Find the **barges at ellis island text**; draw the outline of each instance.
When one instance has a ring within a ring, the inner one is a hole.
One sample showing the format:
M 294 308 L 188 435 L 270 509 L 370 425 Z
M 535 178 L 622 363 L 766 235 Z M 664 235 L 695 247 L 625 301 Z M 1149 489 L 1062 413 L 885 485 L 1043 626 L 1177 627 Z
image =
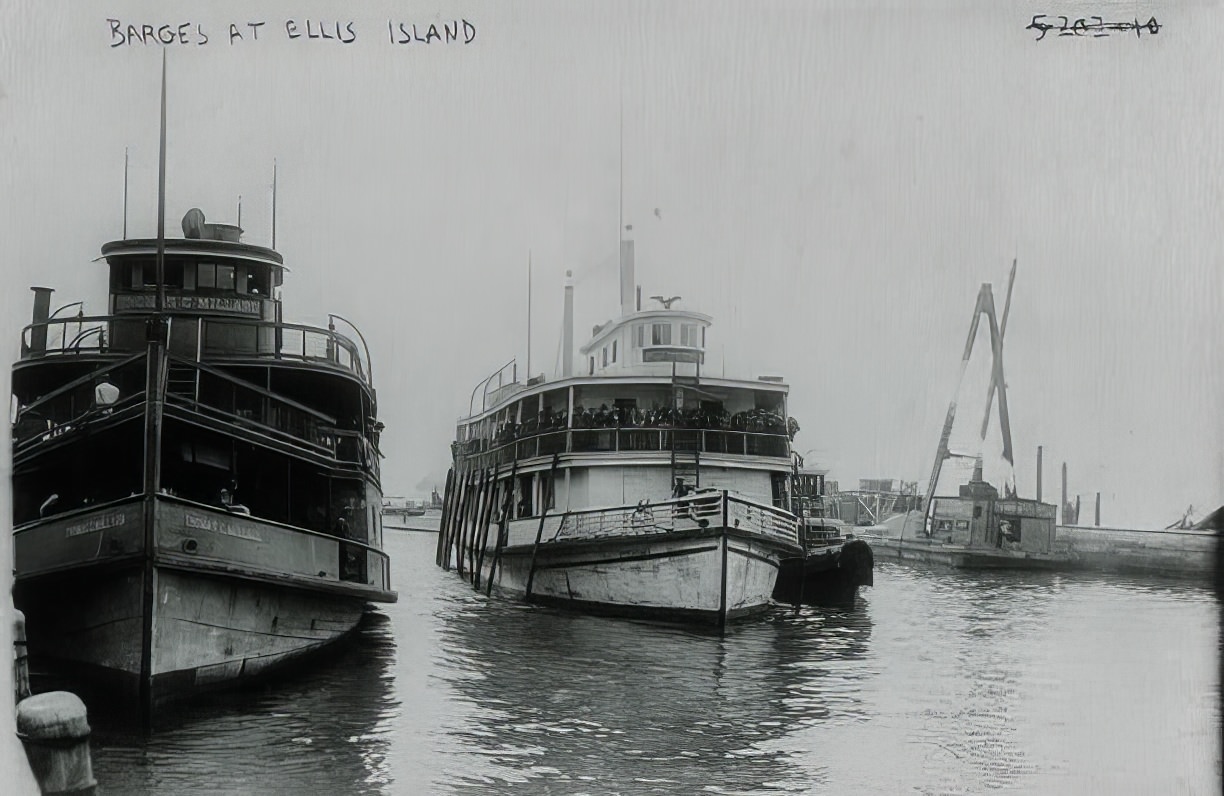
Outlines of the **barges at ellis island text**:
M 305 40 L 334 41 L 344 44 L 352 44 L 367 38 L 383 40 L 381 34 L 358 35 L 368 28 L 354 20 L 342 21 L 303 19 L 289 19 L 269 25 L 266 21 L 231 22 L 219 34 L 202 23 L 185 22 L 176 24 L 131 23 L 120 19 L 107 18 L 111 48 L 151 45 L 169 46 L 180 45 L 204 46 L 213 43 L 227 43 L 233 45 L 266 41 L 273 36 L 281 40 Z M 385 42 L 398 45 L 419 44 L 472 44 L 477 38 L 476 24 L 464 19 L 446 21 L 420 22 L 387 21 Z

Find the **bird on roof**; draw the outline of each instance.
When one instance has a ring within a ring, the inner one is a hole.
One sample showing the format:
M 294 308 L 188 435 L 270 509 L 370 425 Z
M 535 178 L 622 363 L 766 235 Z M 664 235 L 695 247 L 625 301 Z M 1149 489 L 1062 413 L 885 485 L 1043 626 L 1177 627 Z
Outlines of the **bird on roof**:
M 657 295 L 649 297 L 653 300 L 659 301 L 665 309 L 670 309 L 673 303 L 681 299 L 681 296 L 674 296 L 669 298 L 665 298 L 662 296 Z

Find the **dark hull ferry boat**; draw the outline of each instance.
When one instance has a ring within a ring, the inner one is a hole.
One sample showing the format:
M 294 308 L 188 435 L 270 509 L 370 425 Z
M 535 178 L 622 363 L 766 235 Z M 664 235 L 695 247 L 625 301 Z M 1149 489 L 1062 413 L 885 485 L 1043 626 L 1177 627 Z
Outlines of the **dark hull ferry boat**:
M 798 519 L 803 555 L 782 560 L 772 597 L 779 602 L 793 604 L 808 604 L 832 607 L 852 607 L 861 586 L 873 586 L 874 554 L 868 542 L 845 533 L 845 524 L 836 518 L 830 517 L 829 504 L 825 495 L 825 470 L 806 470 L 796 467 L 791 490 L 792 511 Z
M 621 242 L 621 317 L 597 327 L 580 351 L 586 375 L 573 374 L 573 287 L 566 285 L 561 377 L 552 382 L 537 374 L 520 385 L 513 370 L 510 381 L 490 390 L 490 381 L 503 378 L 512 361 L 478 387 L 480 409 L 458 422 L 437 553 L 438 564 L 469 577 L 475 587 L 587 612 L 718 626 L 768 607 L 781 561 L 803 554 L 787 493 L 792 470 L 791 441 L 797 425 L 786 421 L 787 386 L 774 376 L 753 380 L 712 377 L 702 372 L 710 316 L 670 306 L 680 298 L 655 297 L 661 306 L 643 310 L 633 277 L 633 240 Z
M 89 684 L 115 685 L 147 707 L 199 690 L 252 678 L 335 641 L 355 628 L 369 602 L 393 602 L 388 557 L 381 549 L 378 421 L 368 353 L 334 330 L 282 323 L 282 256 L 271 249 L 243 243 L 237 226 L 205 223 L 201 211 L 191 210 L 183 220 L 184 239 L 124 239 L 105 244 L 101 252 L 109 271 L 109 314 L 61 318 L 49 312 L 51 289 L 35 288 L 33 323 L 23 331 L 20 360 L 14 365 L 13 504 L 16 606 L 27 614 L 30 660 Z

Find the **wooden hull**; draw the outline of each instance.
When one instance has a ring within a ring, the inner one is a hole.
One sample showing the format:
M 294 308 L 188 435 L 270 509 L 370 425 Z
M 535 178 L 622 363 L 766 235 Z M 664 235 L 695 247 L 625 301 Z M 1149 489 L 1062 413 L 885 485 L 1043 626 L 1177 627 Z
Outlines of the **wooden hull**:
M 781 559 L 788 550 L 775 542 L 736 533 L 735 529 L 710 528 L 702 530 L 642 537 L 562 541 L 539 545 L 532 577 L 532 548 L 525 546 L 504 550 L 493 578 L 494 587 L 507 594 L 524 597 L 533 602 L 555 605 L 598 614 L 714 625 L 762 611 L 768 607 Z M 486 583 L 493 565 L 489 560 L 482 575 Z M 531 592 L 527 593 L 527 579 L 531 578 Z
M 27 616 L 30 658 L 35 665 L 114 688 L 124 697 L 141 697 L 151 705 L 261 676 L 339 639 L 356 627 L 369 600 L 393 600 L 396 596 L 385 588 L 385 569 L 373 568 L 365 584 L 341 578 L 343 546 L 340 541 L 181 502 L 157 500 L 151 550 L 145 551 L 145 500 L 139 499 L 22 529 L 15 537 L 17 572 L 13 601 Z
M 480 587 L 536 602 L 568 607 L 592 613 L 721 626 L 730 620 L 760 612 L 769 605 L 781 560 L 799 554 L 795 521 L 789 514 L 719 491 L 688 498 L 565 513 L 515 521 L 505 527 L 469 525 L 463 534 L 440 538 L 444 554 L 453 542 L 456 568 Z

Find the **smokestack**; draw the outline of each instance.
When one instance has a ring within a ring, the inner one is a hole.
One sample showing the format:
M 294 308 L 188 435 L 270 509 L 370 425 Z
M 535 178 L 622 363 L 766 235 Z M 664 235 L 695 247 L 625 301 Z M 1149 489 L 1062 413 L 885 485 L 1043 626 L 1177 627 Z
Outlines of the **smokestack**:
M 983 460 L 981 456 L 976 457 L 972 476 L 972 480 L 976 482 L 980 482 L 984 480 L 983 471 Z
M 50 299 L 54 289 L 43 287 L 30 287 L 35 294 L 32 317 L 32 324 L 42 324 L 47 321 L 50 313 Z M 35 352 L 45 352 L 46 348 L 48 331 L 46 326 L 36 326 L 31 329 L 30 342 L 30 351 Z
M 1068 506 L 1067 495 L 1067 467 L 1066 462 L 1063 462 L 1061 471 L 1062 477 L 1062 489 L 1060 515 L 1062 518 L 1062 524 L 1066 525 L 1070 524 L 1066 515 Z
M 620 293 L 621 315 L 628 315 L 634 312 L 635 278 L 634 269 L 634 240 L 621 240 L 620 245 Z
M 1042 477 L 1043 467 L 1042 463 L 1043 457 L 1043 446 L 1038 446 L 1037 451 L 1036 480 L 1036 499 L 1039 503 L 1042 499 Z
M 567 378 L 573 376 L 573 327 L 574 321 L 573 298 L 573 287 L 572 270 L 567 270 L 564 294 L 562 356 L 562 378 Z

